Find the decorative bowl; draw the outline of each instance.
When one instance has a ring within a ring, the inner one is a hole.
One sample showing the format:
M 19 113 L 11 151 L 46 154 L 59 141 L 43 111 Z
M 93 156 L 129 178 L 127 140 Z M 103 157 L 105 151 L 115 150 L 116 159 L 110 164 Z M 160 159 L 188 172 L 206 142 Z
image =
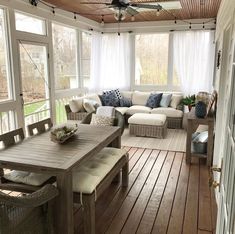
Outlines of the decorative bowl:
M 65 125 L 56 127 L 51 130 L 51 134 L 50 135 L 51 141 L 52 141 L 56 143 L 62 144 L 72 137 L 74 136 L 78 129 L 78 125 L 77 124 L 73 126 L 69 125 Z

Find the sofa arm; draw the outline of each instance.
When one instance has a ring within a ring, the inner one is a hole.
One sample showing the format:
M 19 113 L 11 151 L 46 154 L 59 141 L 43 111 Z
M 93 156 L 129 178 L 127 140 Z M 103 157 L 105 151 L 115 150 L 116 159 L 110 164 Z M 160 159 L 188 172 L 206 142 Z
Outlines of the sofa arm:
M 68 104 L 64 106 L 66 107 L 65 108 L 67 119 L 68 120 L 76 120 L 80 121 L 84 119 L 89 113 L 84 111 L 85 112 L 72 112 Z

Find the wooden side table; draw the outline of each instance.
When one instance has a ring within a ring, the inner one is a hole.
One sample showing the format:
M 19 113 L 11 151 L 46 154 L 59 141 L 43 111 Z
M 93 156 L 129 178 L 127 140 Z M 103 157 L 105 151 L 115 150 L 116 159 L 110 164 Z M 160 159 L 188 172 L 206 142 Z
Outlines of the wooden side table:
M 211 167 L 213 155 L 213 141 L 214 123 L 214 119 L 209 117 L 205 118 L 197 118 L 194 111 L 193 111 L 188 114 L 187 134 L 186 151 L 186 161 L 187 163 L 191 163 L 191 159 L 192 157 L 205 158 L 207 159 L 207 165 Z M 207 149 L 207 153 L 205 154 L 201 154 L 194 152 L 191 151 L 192 134 L 194 133 L 199 125 L 208 125 L 208 136 Z

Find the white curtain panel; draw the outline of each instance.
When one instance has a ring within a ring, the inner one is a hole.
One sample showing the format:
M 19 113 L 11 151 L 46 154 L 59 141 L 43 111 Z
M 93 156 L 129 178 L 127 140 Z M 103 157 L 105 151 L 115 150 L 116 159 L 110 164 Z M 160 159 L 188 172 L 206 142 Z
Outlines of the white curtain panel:
M 175 68 L 180 80 L 181 89 L 184 94 L 187 95 L 197 94 L 200 91 L 212 92 L 213 75 L 214 59 L 215 52 L 214 37 L 214 31 L 188 31 L 186 32 L 175 32 L 173 37 L 174 39 L 173 45 L 174 61 L 174 68 Z
M 102 33 L 93 32 L 92 37 L 91 62 L 91 75 L 90 92 L 99 92 L 103 90 L 106 90 L 118 88 L 121 90 L 130 90 L 130 48 L 131 50 L 130 41 L 130 33 L 122 33 L 118 37 L 117 33 L 101 34 Z

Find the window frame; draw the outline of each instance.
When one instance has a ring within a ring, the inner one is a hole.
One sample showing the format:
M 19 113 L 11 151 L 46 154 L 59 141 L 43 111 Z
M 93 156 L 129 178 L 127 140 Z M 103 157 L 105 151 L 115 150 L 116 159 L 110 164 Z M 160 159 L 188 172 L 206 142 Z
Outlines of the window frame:
M 80 62 L 80 44 L 79 33 L 78 29 L 72 26 L 70 26 L 66 24 L 61 23 L 57 21 L 51 21 L 51 34 L 52 46 L 53 62 L 52 66 L 53 66 L 54 88 L 53 86 L 56 98 L 58 95 L 58 97 L 62 96 L 60 94 L 64 92 L 69 94 L 71 91 L 71 90 L 76 92 L 78 89 L 79 91 L 82 86 L 82 82 L 80 76 L 81 65 Z M 56 24 L 60 26 L 69 28 L 75 30 L 76 34 L 76 73 L 77 79 L 76 77 L 77 86 L 76 88 L 62 89 L 56 89 L 56 85 L 55 87 L 56 81 L 56 77 L 54 64 L 55 64 L 54 56 L 54 52 L 53 35 L 53 24 Z
M 24 33 L 34 35 L 38 37 L 48 37 L 49 32 L 48 27 L 47 19 L 45 18 L 40 17 L 32 15 L 26 12 L 20 11 L 15 9 L 14 12 L 15 27 L 15 31 L 20 33 Z M 20 30 L 16 28 L 16 15 L 17 13 L 33 18 L 43 21 L 44 21 L 44 33 L 46 34 L 43 34 L 31 32 Z
M 151 32 L 137 33 L 133 33 L 133 37 L 131 37 L 133 47 L 132 48 L 132 55 L 133 57 L 131 59 L 132 63 L 131 68 L 131 88 L 132 90 L 149 91 L 154 91 L 152 90 L 161 91 L 180 91 L 180 85 L 178 86 L 173 84 L 173 75 L 174 63 L 173 44 L 173 38 L 174 34 L 171 32 L 161 31 L 163 32 Z M 167 84 L 165 85 L 154 85 L 150 84 L 140 85 L 135 84 L 135 69 L 136 53 L 135 55 L 136 48 L 135 41 L 136 35 L 142 35 L 145 34 L 168 34 L 169 36 L 168 49 L 168 61 L 167 80 Z

